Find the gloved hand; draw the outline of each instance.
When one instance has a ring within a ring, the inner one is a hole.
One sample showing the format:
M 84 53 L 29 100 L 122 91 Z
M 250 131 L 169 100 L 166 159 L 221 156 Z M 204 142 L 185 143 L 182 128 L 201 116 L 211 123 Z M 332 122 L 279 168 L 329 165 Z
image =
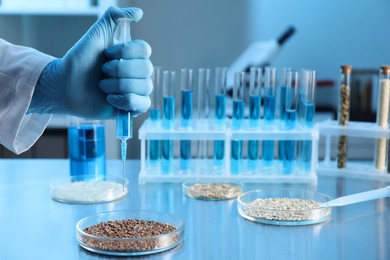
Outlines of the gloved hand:
M 136 114 L 145 112 L 150 107 L 150 100 L 149 95 L 153 89 L 151 78 L 153 67 L 150 61 L 151 49 L 147 43 L 141 40 L 135 40 L 126 45 L 120 44 L 112 46 L 113 33 L 117 18 L 129 17 L 135 22 L 139 21 L 143 14 L 142 10 L 137 8 L 129 8 L 121 9 L 111 6 L 104 14 L 70 50 L 66 54 L 63 58 L 56 59 L 49 63 L 43 71 L 36 86 L 28 112 L 69 114 L 84 117 L 106 119 L 115 117 L 116 108 L 132 111 Z

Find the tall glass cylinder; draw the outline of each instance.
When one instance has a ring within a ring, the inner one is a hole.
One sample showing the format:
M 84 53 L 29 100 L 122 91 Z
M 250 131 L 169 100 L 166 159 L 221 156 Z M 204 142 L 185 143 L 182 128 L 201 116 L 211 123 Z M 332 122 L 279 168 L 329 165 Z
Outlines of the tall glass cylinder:
M 227 68 L 225 67 L 217 67 L 215 70 L 215 113 L 214 128 L 222 131 L 225 127 L 226 121 L 226 90 Z M 224 165 L 225 149 L 225 142 L 222 140 L 214 140 L 214 167 L 219 170 Z
M 181 126 L 185 128 L 190 127 L 192 123 L 193 103 L 193 69 L 182 69 L 181 72 Z M 192 144 L 190 140 L 180 140 L 180 169 L 183 171 L 189 171 L 191 168 Z
M 305 69 L 301 71 L 300 80 L 300 85 L 298 109 L 298 117 L 301 127 L 310 129 L 314 127 L 315 103 L 316 76 L 316 72 L 313 70 Z M 312 170 L 312 141 L 299 141 L 297 145 L 298 145 L 298 157 L 300 169 L 304 175 L 308 173 Z
M 154 127 L 159 127 L 160 120 L 161 116 L 161 94 L 162 90 L 161 73 L 161 67 L 155 67 L 152 75 L 153 89 L 150 97 L 151 99 L 151 106 L 149 112 L 150 123 Z M 147 159 L 149 160 L 149 164 L 154 166 L 155 163 L 160 159 L 161 153 L 160 140 L 148 140 L 148 150 L 147 155 L 148 155 Z
M 282 78 L 281 83 L 279 89 L 279 116 L 280 122 L 284 122 L 284 121 L 286 117 L 286 96 L 287 86 L 289 83 L 289 77 L 288 79 L 289 75 L 291 80 L 291 73 L 292 69 L 290 68 L 283 68 Z M 279 140 L 278 143 L 278 156 L 279 160 L 283 161 L 285 158 L 285 141 L 283 140 Z
M 292 130 L 296 127 L 297 121 L 297 115 L 298 95 L 299 77 L 299 73 L 295 71 L 290 70 L 286 72 L 286 80 L 285 84 L 286 88 L 285 99 L 285 104 L 284 128 L 287 130 Z M 282 155 L 283 159 L 283 174 L 292 174 L 295 172 L 296 152 L 296 140 L 284 140 L 284 155 Z
M 198 91 L 197 96 L 198 94 L 197 105 L 197 128 L 201 131 L 208 128 L 208 124 L 210 103 L 210 76 L 211 72 L 210 69 L 206 69 L 200 68 L 198 75 Z M 205 166 L 203 164 L 208 157 L 209 153 L 209 149 L 208 140 L 197 140 L 197 159 L 202 161 L 200 162 L 201 166 Z
M 164 71 L 163 74 L 163 125 L 162 123 L 164 129 L 173 129 L 174 125 L 175 115 L 175 99 L 176 77 L 176 71 Z M 174 144 L 173 140 L 167 139 L 162 141 L 162 172 L 165 174 L 171 173 L 174 169 Z
M 232 130 L 238 130 L 242 129 L 243 125 L 245 108 L 244 96 L 245 80 L 245 72 L 236 72 L 235 75 L 235 83 L 233 89 L 233 100 L 232 123 Z M 242 169 L 243 149 L 243 140 L 236 139 L 232 139 L 231 144 L 231 174 L 237 174 L 241 173 Z
M 275 125 L 276 103 L 276 75 L 277 71 L 276 68 L 267 67 L 265 70 L 264 83 L 264 124 L 265 128 L 272 129 Z M 263 163 L 267 166 L 271 165 L 273 161 L 274 157 L 274 140 L 263 140 Z
M 389 105 L 390 99 L 390 66 L 383 66 L 380 68 L 379 81 L 378 104 L 377 105 L 377 115 L 376 122 L 379 127 L 385 128 L 389 128 L 389 109 L 390 103 Z M 379 170 L 385 170 L 387 159 L 388 140 L 384 138 L 376 139 L 375 154 L 375 168 Z
M 339 95 L 338 114 L 337 119 L 338 117 L 338 122 L 340 126 L 344 126 L 348 125 L 350 113 L 350 80 L 351 76 L 352 66 L 348 65 L 342 65 L 340 71 L 340 84 Z M 347 158 L 348 140 L 347 136 L 341 135 L 338 139 L 337 165 L 337 168 L 345 168 L 346 166 Z
M 261 99 L 262 77 L 262 68 L 256 68 L 252 67 L 250 70 L 249 93 L 249 128 L 254 130 L 258 129 L 261 116 Z M 248 156 L 247 154 L 248 161 L 248 171 L 253 172 L 258 170 L 259 154 L 259 140 L 248 140 Z

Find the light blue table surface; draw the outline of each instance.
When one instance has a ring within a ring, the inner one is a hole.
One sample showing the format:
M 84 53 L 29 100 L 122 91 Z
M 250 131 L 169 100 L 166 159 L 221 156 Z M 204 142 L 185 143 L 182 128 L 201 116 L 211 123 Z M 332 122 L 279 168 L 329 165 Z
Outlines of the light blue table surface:
M 236 200 L 224 201 L 205 201 L 188 198 L 182 194 L 181 184 L 173 183 L 148 183 L 144 185 L 138 185 L 139 161 L 127 161 L 127 168 L 129 183 L 129 195 L 125 198 L 114 202 L 88 205 L 59 203 L 50 198 L 50 183 L 69 176 L 68 160 L 35 159 L 27 160 L 0 159 L 0 259 L 41 259 L 117 259 L 117 258 L 90 253 L 78 245 L 75 235 L 75 225 L 80 219 L 93 214 L 113 210 L 136 209 L 154 210 L 173 213 L 183 218 L 185 222 L 185 239 L 183 244 L 176 248 L 165 252 L 139 258 L 146 259 L 307 259 L 390 259 L 390 202 L 388 198 L 337 208 L 333 212 L 332 219 L 325 223 L 307 226 L 275 226 L 256 223 L 246 220 L 238 214 Z M 315 190 L 335 197 L 387 186 L 386 182 L 320 176 L 317 187 L 302 185 L 283 185 L 283 187 L 290 187 Z M 121 161 L 108 161 L 108 175 L 121 177 Z M 269 184 L 253 184 L 244 186 L 245 191 L 272 186 Z

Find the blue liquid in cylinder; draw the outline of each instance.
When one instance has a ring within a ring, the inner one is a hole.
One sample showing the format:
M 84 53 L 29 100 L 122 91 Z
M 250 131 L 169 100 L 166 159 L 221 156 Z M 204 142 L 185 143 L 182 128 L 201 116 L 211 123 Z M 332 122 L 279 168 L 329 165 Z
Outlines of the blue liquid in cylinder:
M 275 119 L 276 101 L 276 97 L 274 96 L 265 96 L 264 99 L 264 119 L 269 123 L 273 123 L 274 119 Z
M 153 161 L 158 160 L 160 157 L 160 141 L 158 140 L 150 140 L 149 143 L 149 159 Z M 156 109 L 151 109 L 150 112 L 150 120 L 153 122 L 157 122 L 160 118 L 160 111 Z
M 280 120 L 283 121 L 285 120 L 286 116 L 286 97 L 287 87 L 285 86 L 281 86 L 280 89 L 280 104 L 279 108 L 280 114 Z M 285 141 L 281 140 L 278 143 L 278 156 L 279 160 L 284 160 L 285 152 Z
M 237 174 L 241 172 L 241 163 L 243 156 L 243 141 L 241 140 L 232 140 L 231 143 L 231 170 L 232 174 Z M 244 118 L 245 104 L 243 100 L 233 100 L 233 106 L 232 123 L 233 129 L 237 130 L 242 128 L 243 120 Z
M 105 179 L 106 173 L 105 143 L 104 126 L 102 125 L 94 125 L 90 125 L 70 126 L 68 129 L 68 140 L 70 164 L 70 175 L 75 178 L 72 179 L 78 181 L 89 180 L 101 180 Z
M 174 145 L 173 140 L 163 140 L 162 143 L 162 172 L 165 174 L 169 173 L 173 171 L 173 165 Z M 169 129 L 173 128 L 174 123 L 175 111 L 175 98 L 172 96 L 164 96 L 163 101 L 163 126 L 165 129 Z
M 163 126 L 165 129 L 169 129 L 173 128 L 175 113 L 175 98 L 172 96 L 164 96 L 163 99 Z
M 226 96 L 224 95 L 216 95 L 215 98 L 215 112 L 216 126 L 221 128 L 224 127 L 224 122 L 226 115 Z M 215 160 L 220 164 L 224 158 L 224 153 L 225 145 L 224 141 L 220 140 L 215 140 L 214 143 L 214 160 Z
M 250 96 L 249 103 L 249 126 L 252 127 L 257 127 L 260 118 L 261 98 L 260 96 Z M 253 162 L 257 161 L 259 157 L 259 141 L 255 140 L 249 140 L 248 143 L 248 159 Z M 254 163 L 250 163 L 249 166 L 251 170 L 255 170 L 256 165 Z
M 283 173 L 286 174 L 292 174 L 294 171 L 296 157 L 295 159 L 296 144 L 296 140 L 287 140 L 285 141 L 284 142 L 285 148 L 285 152 L 283 162 Z M 291 129 L 295 128 L 297 120 L 297 111 L 295 110 L 287 110 L 286 113 L 285 122 L 285 126 L 287 130 L 291 130 Z
M 215 100 L 215 112 L 216 120 L 224 120 L 226 115 L 226 96 L 224 95 L 216 95 Z
M 182 105 L 181 109 L 182 119 L 182 127 L 186 127 L 190 126 L 191 118 L 192 118 L 193 102 L 193 91 L 191 90 L 182 90 Z M 191 150 L 192 148 L 191 141 L 187 140 L 182 140 L 180 143 L 180 165 L 182 170 L 186 170 L 190 169 Z
M 302 141 L 302 151 L 301 158 L 303 165 L 302 164 L 304 172 L 305 171 L 309 171 L 311 167 L 312 147 L 312 141 Z M 311 129 L 314 125 L 314 123 L 315 107 L 314 103 L 310 102 L 307 102 L 303 103 L 303 113 L 305 126 Z
M 265 96 L 264 101 L 264 117 L 266 124 L 270 126 L 274 121 L 275 117 L 276 103 L 276 97 L 274 96 Z M 274 157 L 274 141 L 269 141 L 265 140 L 267 141 L 263 141 L 263 159 L 266 164 L 271 163 Z
M 237 130 L 242 128 L 243 124 L 244 114 L 245 108 L 245 104 L 243 100 L 233 100 L 233 110 L 232 119 L 233 129 Z

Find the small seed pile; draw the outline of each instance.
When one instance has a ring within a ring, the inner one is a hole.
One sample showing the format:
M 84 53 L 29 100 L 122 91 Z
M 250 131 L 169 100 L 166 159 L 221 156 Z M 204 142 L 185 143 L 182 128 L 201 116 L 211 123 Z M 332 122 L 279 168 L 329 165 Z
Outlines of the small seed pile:
M 319 203 L 315 201 L 311 200 L 304 199 L 284 198 L 267 198 L 265 199 L 257 199 L 248 203 L 243 209 L 243 210 L 247 215 L 258 218 L 263 219 L 275 221 L 301 221 L 314 220 L 322 218 L 330 213 L 330 209 L 324 208 L 320 210 Z
M 176 230 L 174 226 L 164 223 L 159 222 L 133 219 L 127 219 L 125 220 L 113 220 L 105 222 L 102 222 L 93 226 L 88 227 L 83 230 L 84 232 L 97 237 L 98 238 L 93 238 L 85 236 L 82 238 L 83 242 L 92 247 L 106 251 L 131 252 L 138 252 L 154 250 L 171 246 L 178 241 L 179 238 L 177 234 L 173 234 L 165 237 L 156 237 L 158 236 L 172 232 Z
M 234 198 L 241 194 L 243 189 L 239 186 L 231 184 L 229 184 L 209 183 L 211 184 L 195 184 L 190 187 L 185 191 L 187 196 L 194 198 L 215 200 L 218 199 L 229 199 Z
M 127 189 L 123 189 L 122 184 L 110 181 L 81 181 L 77 182 L 73 182 L 60 185 L 56 186 L 52 191 L 52 195 L 53 199 L 60 201 L 69 202 L 73 202 L 94 203 L 104 201 L 108 201 L 118 199 L 122 197 L 127 194 Z

